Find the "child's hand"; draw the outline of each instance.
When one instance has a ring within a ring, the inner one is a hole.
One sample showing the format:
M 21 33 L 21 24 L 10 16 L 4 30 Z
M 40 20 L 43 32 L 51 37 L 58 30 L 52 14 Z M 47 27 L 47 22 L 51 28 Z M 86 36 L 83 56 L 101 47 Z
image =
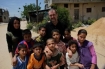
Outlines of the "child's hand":
M 71 59 L 72 55 L 72 51 L 68 48 L 67 49 L 68 55 Z
M 84 68 L 84 65 L 83 64 L 79 64 L 77 65 L 81 68 Z
M 12 60 L 12 66 L 16 66 L 17 62 L 16 56 L 14 56 Z
M 55 44 L 55 48 L 58 49 L 58 46 L 56 45 Z
M 57 65 L 56 65 L 50 68 L 53 69 L 58 69 L 59 65 L 58 63 Z
M 71 59 L 72 55 L 72 52 L 68 52 L 68 55 Z

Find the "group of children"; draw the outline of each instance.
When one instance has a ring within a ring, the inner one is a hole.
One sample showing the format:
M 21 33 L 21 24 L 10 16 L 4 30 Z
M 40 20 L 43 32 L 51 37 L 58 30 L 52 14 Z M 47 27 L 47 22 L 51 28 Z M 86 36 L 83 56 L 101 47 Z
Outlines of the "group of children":
M 98 69 L 97 64 L 97 59 L 96 55 L 92 42 L 85 40 L 87 33 L 87 31 L 83 29 L 79 30 L 77 36 L 78 36 L 77 40 L 72 37 L 71 37 L 69 29 L 65 29 L 64 34 L 64 40 L 60 39 L 60 33 L 58 29 L 54 29 L 52 32 L 52 38 L 46 39 L 45 35 L 46 33 L 46 28 L 44 26 L 40 26 L 38 32 L 39 34 L 40 35 L 33 39 L 30 37 L 32 36 L 31 31 L 27 29 L 23 30 L 23 33 L 22 33 L 24 40 L 19 43 L 15 52 L 15 54 L 14 58 L 16 58 L 16 61 L 12 62 L 14 63 L 13 69 Z

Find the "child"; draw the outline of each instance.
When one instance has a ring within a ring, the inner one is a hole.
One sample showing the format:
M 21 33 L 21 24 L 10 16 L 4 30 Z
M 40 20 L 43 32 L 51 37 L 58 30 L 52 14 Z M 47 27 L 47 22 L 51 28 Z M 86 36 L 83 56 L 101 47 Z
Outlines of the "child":
M 77 41 L 73 40 L 72 40 L 68 42 L 68 47 L 71 51 L 73 55 L 72 55 L 71 59 L 68 55 L 68 53 L 66 53 L 66 60 L 68 67 L 68 69 L 78 69 L 80 68 L 78 67 L 83 68 L 83 65 L 77 62 L 79 62 L 79 56 L 77 50 L 77 45 L 78 47 Z
M 32 41 L 31 35 L 32 37 L 31 32 L 29 29 L 25 29 L 24 31 L 23 29 L 22 35 L 24 40 L 19 43 L 20 44 L 25 44 L 26 45 L 28 49 L 28 53 L 27 53 L 29 56 L 32 52 L 32 47 L 35 42 L 34 41 L 33 39 Z M 18 49 L 16 49 L 14 58 L 13 59 L 13 66 L 17 65 L 16 64 L 16 57 L 18 54 Z
M 52 29 L 52 37 L 55 41 L 56 45 L 57 43 L 56 48 L 58 48 L 59 51 L 63 53 L 64 56 L 66 53 L 66 48 L 65 43 L 60 40 L 60 33 L 58 29 L 54 29 L 53 31 Z
M 63 63 L 64 65 L 64 59 L 61 57 L 63 57 L 61 52 L 55 48 L 56 45 L 54 39 L 50 38 L 51 39 L 48 39 L 46 43 L 48 44 L 46 46 L 51 50 L 53 54 L 52 53 L 51 58 L 47 59 L 46 60 L 46 69 L 59 69 L 59 65 L 60 67 Z
M 65 44 L 67 49 L 68 45 L 68 42 L 71 40 L 77 40 L 71 36 L 71 33 L 69 28 L 66 28 L 64 32 L 64 37 L 63 41 Z
M 20 44 L 25 44 L 27 46 L 28 50 L 29 55 L 31 52 L 32 54 L 32 46 L 33 46 L 35 42 L 31 37 L 32 35 L 30 30 L 29 29 L 25 29 L 24 31 L 23 29 L 22 35 L 24 40 L 19 43 Z M 16 50 L 15 52 L 16 54 L 18 50 Z
M 40 26 L 38 30 L 39 36 L 37 36 L 34 40 L 38 42 L 40 42 L 44 45 L 42 46 L 45 46 L 46 40 L 45 36 L 46 32 L 46 28 L 44 26 Z
M 96 53 L 94 49 L 93 43 L 87 40 L 86 41 L 87 31 L 84 29 L 80 29 L 78 32 L 77 37 L 78 35 L 78 41 L 77 39 L 79 52 L 80 57 L 80 61 L 79 62 L 84 65 L 84 68 L 87 69 L 98 69 L 97 64 L 97 58 Z
M 43 51 L 42 44 L 41 44 L 37 42 L 37 43 L 34 44 L 33 48 L 33 52 L 30 57 L 28 62 L 27 69 L 44 69 L 45 67 L 44 63 L 45 59 L 45 54 L 44 56 Z
M 55 41 L 57 45 L 56 46 L 56 47 L 59 51 L 63 53 L 65 59 L 66 52 L 66 48 L 65 43 L 60 40 L 60 33 L 58 29 L 54 29 L 53 31 L 52 29 L 52 37 Z M 64 69 L 65 65 L 64 63 L 60 68 L 61 69 L 61 68 Z M 67 61 L 65 60 L 64 60 L 65 62 Z
M 27 65 L 28 59 L 26 56 L 27 52 L 27 46 L 23 44 L 19 44 L 18 47 L 18 53 L 17 62 L 16 66 L 13 66 L 13 69 L 26 69 Z

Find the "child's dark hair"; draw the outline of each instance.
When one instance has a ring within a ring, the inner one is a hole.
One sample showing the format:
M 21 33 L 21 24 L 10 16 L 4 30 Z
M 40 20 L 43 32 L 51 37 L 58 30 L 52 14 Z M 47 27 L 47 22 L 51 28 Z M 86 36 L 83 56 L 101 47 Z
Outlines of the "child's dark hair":
M 43 51 L 43 44 L 42 46 L 41 42 L 35 42 L 34 46 L 33 44 L 33 48 L 34 50 L 37 46 L 38 47 L 42 48 Z
M 76 40 L 70 40 L 68 43 L 68 47 L 69 47 L 73 44 L 75 44 L 77 49 L 78 45 L 78 44 Z
M 56 32 L 60 34 L 60 31 L 58 29 L 54 29 L 53 31 L 52 29 L 52 35 L 54 31 L 55 32 Z
M 87 31 L 85 29 L 81 29 L 78 31 L 78 35 L 81 35 L 79 34 L 83 33 L 87 35 Z
M 70 33 L 72 31 L 68 28 L 66 28 L 65 31 L 68 31 Z
M 45 28 L 46 29 L 44 25 L 39 26 L 39 29 L 37 30 L 42 30 L 40 29 Z
M 31 31 L 28 29 L 26 29 L 22 31 L 22 36 L 27 35 L 27 34 L 31 35 Z
M 28 47 L 24 44 L 19 44 L 18 47 L 19 52 L 22 48 L 26 48 Z

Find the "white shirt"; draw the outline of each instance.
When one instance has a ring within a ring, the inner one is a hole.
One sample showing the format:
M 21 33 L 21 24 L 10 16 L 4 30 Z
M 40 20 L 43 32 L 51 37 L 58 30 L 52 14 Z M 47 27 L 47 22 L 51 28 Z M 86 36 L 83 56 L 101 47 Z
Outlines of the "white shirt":
M 72 69 L 70 68 L 70 64 L 74 63 L 78 63 L 79 61 L 79 56 L 77 52 L 76 52 L 72 55 L 71 59 L 68 55 L 68 53 L 66 53 L 66 60 L 68 67 L 68 69 Z

